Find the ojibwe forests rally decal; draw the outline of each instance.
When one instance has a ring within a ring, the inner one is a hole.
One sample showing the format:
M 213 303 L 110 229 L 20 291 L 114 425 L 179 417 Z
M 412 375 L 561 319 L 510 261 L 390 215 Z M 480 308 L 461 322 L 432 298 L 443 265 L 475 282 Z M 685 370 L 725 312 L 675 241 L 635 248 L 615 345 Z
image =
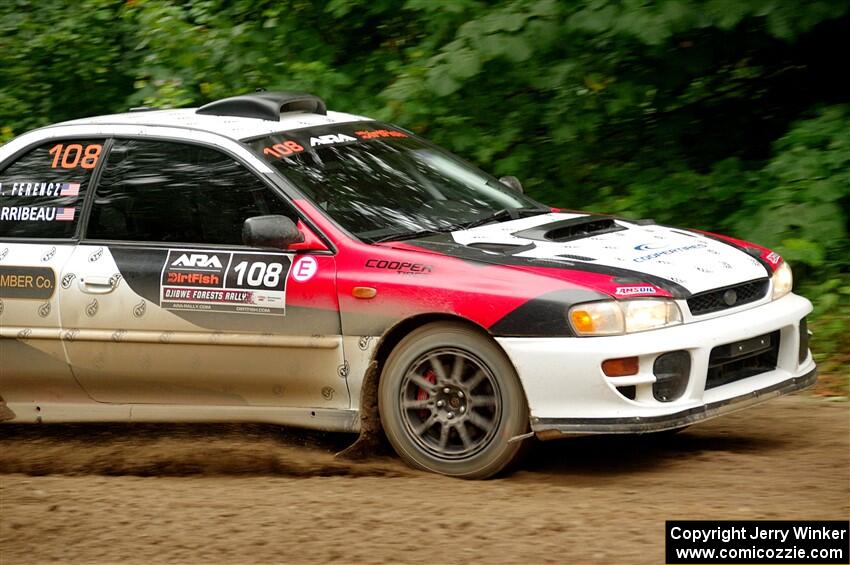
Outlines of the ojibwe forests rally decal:
M 285 299 L 286 283 L 292 263 L 290 256 L 285 254 L 252 253 L 244 252 L 207 252 L 194 250 L 169 250 L 161 277 L 160 302 L 164 309 L 250 314 L 285 314 Z

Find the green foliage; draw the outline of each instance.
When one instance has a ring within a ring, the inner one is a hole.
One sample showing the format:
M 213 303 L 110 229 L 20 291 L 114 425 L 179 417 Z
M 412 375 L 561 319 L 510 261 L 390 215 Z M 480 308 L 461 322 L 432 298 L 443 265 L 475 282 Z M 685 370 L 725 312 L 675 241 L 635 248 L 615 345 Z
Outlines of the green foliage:
M 846 0 L 499 0 L 176 0 L 88 0 L 40 3 L 11 0 L 0 4 L 0 142 L 33 127 L 73 117 L 118 111 L 134 105 L 185 106 L 257 88 L 303 90 L 319 93 L 336 109 L 392 120 L 424 134 L 496 174 L 517 174 L 534 197 L 553 205 L 597 210 L 724 232 L 773 246 L 793 263 L 799 284 L 816 303 L 818 340 L 827 337 L 826 351 L 837 351 L 850 328 L 850 251 L 847 234 L 850 203 L 850 95 L 838 53 L 846 52 L 850 26 L 850 3 Z

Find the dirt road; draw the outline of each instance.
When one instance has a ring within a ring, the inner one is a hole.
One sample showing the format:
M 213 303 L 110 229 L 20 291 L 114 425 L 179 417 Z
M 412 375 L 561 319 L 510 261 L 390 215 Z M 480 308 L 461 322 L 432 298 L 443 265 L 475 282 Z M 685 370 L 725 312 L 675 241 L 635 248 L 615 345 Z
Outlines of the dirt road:
M 659 438 L 586 438 L 537 445 L 522 469 L 507 478 L 483 482 L 460 481 L 411 471 L 390 456 L 356 464 L 335 460 L 331 454 L 349 439 L 281 431 L 266 426 L 86 426 L 0 427 L 0 561 L 4 565 L 51 562 L 86 563 L 362 563 L 663 563 L 664 519 L 748 519 L 771 518 L 848 519 L 849 405 L 797 395 L 694 427 L 678 436 Z

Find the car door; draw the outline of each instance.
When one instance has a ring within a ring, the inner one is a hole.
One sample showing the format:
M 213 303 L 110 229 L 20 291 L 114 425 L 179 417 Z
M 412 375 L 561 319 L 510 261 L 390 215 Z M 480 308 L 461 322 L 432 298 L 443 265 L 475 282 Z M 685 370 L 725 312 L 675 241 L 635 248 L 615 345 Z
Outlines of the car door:
M 0 166 L 0 396 L 11 405 L 23 403 L 26 414 L 16 414 L 22 420 L 42 418 L 42 405 L 52 403 L 76 403 L 90 401 L 74 378 L 66 359 L 60 332 L 60 288 L 64 281 L 63 270 L 75 248 L 82 204 L 102 155 L 104 139 L 67 139 L 55 138 L 24 150 Z
M 62 296 L 62 324 L 72 336 L 66 347 L 76 377 L 92 398 L 105 403 L 131 403 L 348 408 L 348 391 L 339 370 L 344 364 L 336 289 L 334 256 L 326 250 L 293 251 L 250 248 L 242 245 L 241 231 L 245 218 L 278 213 L 298 221 L 296 210 L 258 176 L 228 154 L 217 149 L 182 142 L 144 139 L 115 139 L 91 204 L 85 235 L 66 268 L 75 279 Z

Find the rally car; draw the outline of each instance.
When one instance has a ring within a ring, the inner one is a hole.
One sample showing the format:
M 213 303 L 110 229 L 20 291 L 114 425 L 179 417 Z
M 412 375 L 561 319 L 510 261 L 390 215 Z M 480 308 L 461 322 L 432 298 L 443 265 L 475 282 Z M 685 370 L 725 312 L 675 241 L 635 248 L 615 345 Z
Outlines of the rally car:
M 327 111 L 322 99 L 301 93 L 261 92 L 216 101 L 196 109 L 146 110 L 72 121 L 28 132 L 0 149 L 0 418 L 11 422 L 162 421 L 253 421 L 350 432 L 380 426 L 399 456 L 415 467 L 457 477 L 480 478 L 498 474 L 516 459 L 526 438 L 550 439 L 579 434 L 658 432 L 672 430 L 813 384 L 816 372 L 805 322 L 811 302 L 792 293 L 792 270 L 775 251 L 724 236 L 598 214 L 551 209 L 525 196 L 516 178 L 495 179 L 405 129 L 359 116 Z

